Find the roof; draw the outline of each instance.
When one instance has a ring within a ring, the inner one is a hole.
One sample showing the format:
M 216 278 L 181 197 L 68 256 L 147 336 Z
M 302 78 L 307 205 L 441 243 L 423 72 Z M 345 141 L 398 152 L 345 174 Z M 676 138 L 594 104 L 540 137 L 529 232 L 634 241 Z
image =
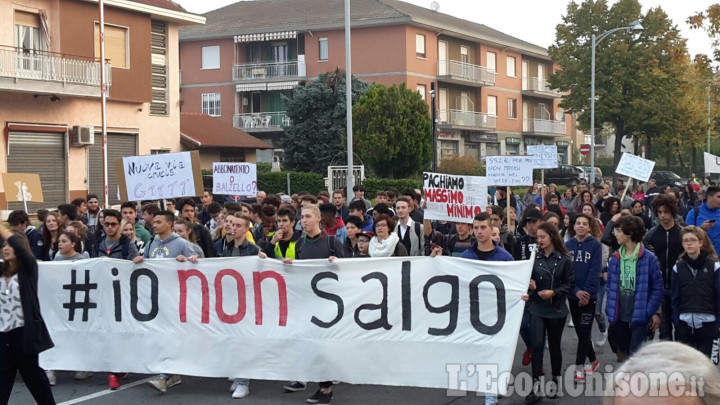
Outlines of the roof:
M 192 40 L 231 37 L 235 35 L 252 33 L 295 30 L 300 31 L 331 29 L 342 29 L 344 25 L 344 6 L 342 1 L 314 0 L 256 0 L 252 1 L 241 1 L 204 14 L 207 20 L 206 25 L 198 26 L 180 27 L 180 40 Z M 545 48 L 506 34 L 482 24 L 476 23 L 397 0 L 353 0 L 350 15 L 353 27 L 404 24 L 417 24 L 450 35 L 455 34 L 475 40 L 489 42 L 502 46 L 510 47 L 548 60 L 546 47 Z M 279 10 L 292 10 L 292 12 L 279 12 Z
M 176 3 L 170 0 L 132 0 L 133 2 L 140 3 L 148 5 L 167 9 L 177 11 L 183 12 L 187 12 L 183 7 Z
M 206 114 L 196 113 L 181 113 L 180 122 L 181 142 L 188 147 L 192 149 L 214 148 L 218 147 L 229 148 L 264 149 L 272 149 L 272 146 L 262 141 L 247 133 Z

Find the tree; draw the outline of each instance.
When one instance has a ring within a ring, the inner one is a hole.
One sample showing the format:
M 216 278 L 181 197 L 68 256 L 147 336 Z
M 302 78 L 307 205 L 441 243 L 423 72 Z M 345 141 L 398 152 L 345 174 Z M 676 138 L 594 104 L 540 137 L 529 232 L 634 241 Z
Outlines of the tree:
M 408 177 L 428 169 L 431 161 L 432 147 L 432 124 L 427 104 L 417 92 L 410 89 L 403 82 L 400 86 L 394 85 L 388 87 L 381 84 L 376 84 L 370 87 L 353 108 L 353 123 L 354 129 L 353 146 L 364 163 L 369 165 L 377 176 L 393 178 Z
M 713 57 L 716 61 L 720 61 L 720 3 L 709 6 L 705 11 L 701 11 L 687 18 L 687 22 L 691 27 L 693 29 L 704 29 L 710 38 L 714 51 Z
M 291 123 L 285 130 L 283 141 L 285 165 L 288 169 L 326 174 L 327 168 L 331 163 L 342 164 L 346 163 L 346 158 L 343 152 L 343 144 L 346 134 L 345 72 L 337 68 L 335 72 L 319 75 L 317 80 L 303 86 L 295 87 L 291 98 L 285 98 L 286 111 Z M 360 96 L 369 88 L 369 83 L 352 78 L 352 102 L 356 103 Z
M 678 30 L 661 8 L 650 9 L 645 16 L 641 16 L 641 6 L 637 0 L 620 0 L 609 8 L 606 0 L 588 0 L 579 5 L 573 1 L 568 5 L 567 13 L 556 29 L 556 43 L 549 48 L 549 56 L 562 67 L 549 78 L 550 85 L 568 93 L 563 96 L 561 106 L 572 113 L 579 113 L 579 126 L 583 129 L 590 129 L 591 34 L 598 36 L 607 31 L 618 27 L 629 26 L 632 21 L 640 19 L 645 29 L 639 34 L 618 31 L 596 45 L 596 84 L 595 120 L 597 129 L 608 123 L 615 127 L 614 165 L 619 163 L 623 138 L 633 136 L 643 139 L 648 146 L 661 135 L 677 137 L 684 118 L 678 108 L 681 77 L 680 56 L 687 53 L 684 39 L 680 37 Z

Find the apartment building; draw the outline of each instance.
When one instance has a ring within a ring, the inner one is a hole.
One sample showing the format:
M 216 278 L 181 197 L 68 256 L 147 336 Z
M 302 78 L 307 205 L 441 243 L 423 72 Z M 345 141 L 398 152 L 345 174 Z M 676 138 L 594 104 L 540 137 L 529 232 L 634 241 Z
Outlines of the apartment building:
M 0 121 L 4 130 L 4 141 L 0 146 L 0 172 L 40 174 L 45 203 L 30 203 L 28 207 L 31 212 L 43 207 L 54 207 L 91 192 L 103 196 L 103 185 L 99 26 L 99 9 L 97 1 L 67 0 L 22 0 L 0 2 L 0 15 L 7 16 L 0 23 Z M 181 151 L 180 135 L 178 27 L 185 25 L 203 24 L 204 17 L 191 14 L 170 0 L 105 0 L 106 78 L 108 89 L 107 118 L 110 204 L 117 204 L 117 178 L 114 168 L 115 157 Z M 7 202 L 6 194 L 17 190 L 4 190 L 0 183 L 0 209 L 19 209 L 23 203 Z
M 571 130 L 570 117 L 558 106 L 562 94 L 549 88 L 546 77 L 557 67 L 548 56 L 546 49 L 482 25 L 396 0 L 354 0 L 351 4 L 352 48 L 352 73 L 365 81 L 389 84 L 406 82 L 408 87 L 417 89 L 430 106 L 434 96 L 437 113 L 438 156 L 470 155 L 479 160 L 488 155 L 524 153 L 526 145 L 557 144 L 562 162 L 568 162 Z M 261 0 L 239 2 L 205 14 L 206 25 L 182 27 L 180 33 L 181 94 L 183 112 L 204 112 L 256 136 L 276 147 L 274 154 L 281 154 L 283 127 L 290 124 L 284 110 L 284 97 L 290 97 L 292 89 L 322 73 L 345 67 L 344 26 L 343 2 L 320 0 Z M 271 154 L 258 152 L 258 160 L 271 160 Z M 435 94 L 429 94 L 433 82 L 437 90 Z

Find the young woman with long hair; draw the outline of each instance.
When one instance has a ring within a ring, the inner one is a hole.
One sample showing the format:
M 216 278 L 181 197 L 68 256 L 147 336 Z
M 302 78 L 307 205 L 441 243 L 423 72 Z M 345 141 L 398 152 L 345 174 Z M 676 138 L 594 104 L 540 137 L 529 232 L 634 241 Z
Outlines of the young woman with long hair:
M 59 227 L 59 221 L 58 223 L 59 215 L 55 212 L 49 212 L 43 223 L 43 246 L 42 253 L 43 261 L 52 261 L 54 258 L 58 248 L 58 239 L 62 231 Z
M 547 335 L 551 361 L 552 379 L 556 386 L 561 377 L 562 358 L 561 343 L 562 335 L 569 312 L 566 302 L 567 295 L 571 293 L 574 287 L 574 276 L 572 259 L 555 226 L 551 224 L 543 223 L 537 228 L 537 239 L 538 249 L 532 273 L 528 296 L 531 319 L 530 325 L 532 346 L 532 360 L 533 390 L 526 398 L 526 403 L 537 403 L 540 399 L 537 382 L 542 374 L 545 336 Z M 555 397 L 558 393 L 549 393 L 549 397 Z
M 130 238 L 133 243 L 138 251 L 138 255 L 143 255 L 144 251 L 145 243 L 141 240 L 136 237 L 134 224 L 124 219 L 121 222 L 121 230 L 122 234 Z
M 28 240 L 22 232 L 18 231 L 11 232 L 4 227 L 0 227 L 0 237 L 3 241 L 2 248 L 3 265 L 0 280 L 0 367 L 3 371 L 0 375 L 0 403 L 8 404 L 18 370 L 36 403 L 43 405 L 54 405 L 55 402 L 47 375 L 38 362 L 38 354 L 54 346 L 41 315 L 37 294 L 38 276 L 37 261 L 31 251 Z
M 181 217 L 175 219 L 173 230 L 190 244 L 195 252 L 199 258 L 205 258 L 204 253 L 201 248 L 197 243 L 197 240 L 194 232 L 192 223 L 188 220 Z
M 88 252 L 83 252 L 81 242 L 77 235 L 75 233 L 66 231 L 61 234 L 58 240 L 58 251 L 53 261 L 72 260 L 80 260 L 89 258 Z

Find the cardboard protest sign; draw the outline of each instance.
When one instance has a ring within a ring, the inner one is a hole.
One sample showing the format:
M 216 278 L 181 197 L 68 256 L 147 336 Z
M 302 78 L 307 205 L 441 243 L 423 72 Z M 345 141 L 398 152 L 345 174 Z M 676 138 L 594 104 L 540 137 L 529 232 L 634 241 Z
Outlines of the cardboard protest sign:
M 236 195 L 257 196 L 257 177 L 256 164 L 252 163 L 237 163 L 213 162 L 213 194 L 218 195 Z
M 427 207 L 424 211 L 424 219 L 471 223 L 475 215 L 485 210 L 487 203 L 487 183 L 485 177 L 475 176 L 454 175 L 426 172 L 423 175 L 423 190 Z
M 488 185 L 497 186 L 526 186 L 533 185 L 533 177 L 532 173 L 534 165 L 534 161 L 533 156 L 486 156 L 486 177 Z
M 720 157 L 711 154 L 707 152 L 704 152 L 704 173 L 720 173 Z
M 203 192 L 203 188 L 198 151 L 125 157 L 116 159 L 116 167 L 122 200 L 131 201 L 200 196 Z
M 558 167 L 558 162 L 557 145 L 529 145 L 525 148 L 527 149 L 527 154 L 533 156 L 533 167 L 536 169 L 549 169 Z
M 3 173 L 2 178 L 5 194 L 6 201 L 21 201 L 44 202 L 40 177 L 38 174 L 14 173 Z
M 623 153 L 621 159 L 615 171 L 618 175 L 619 174 L 643 181 L 648 181 L 652 173 L 655 163 L 654 161 L 645 159 L 629 153 Z
M 98 371 L 117 370 L 147 374 L 160 372 L 207 377 L 240 377 L 256 379 L 323 381 L 336 379 L 349 383 L 445 388 L 455 388 L 452 381 L 467 381 L 467 390 L 505 394 L 514 358 L 527 288 L 534 261 L 492 262 L 446 257 L 407 257 L 372 259 L 298 260 L 291 264 L 256 257 L 201 259 L 196 263 L 180 262 L 173 259 L 152 259 L 136 265 L 131 261 L 104 259 L 39 263 L 38 298 L 55 347 L 40 354 L 41 366 L 47 369 Z M 473 366 L 479 362 L 495 366 L 494 382 L 477 377 Z M 448 364 L 460 366 L 449 379 Z

